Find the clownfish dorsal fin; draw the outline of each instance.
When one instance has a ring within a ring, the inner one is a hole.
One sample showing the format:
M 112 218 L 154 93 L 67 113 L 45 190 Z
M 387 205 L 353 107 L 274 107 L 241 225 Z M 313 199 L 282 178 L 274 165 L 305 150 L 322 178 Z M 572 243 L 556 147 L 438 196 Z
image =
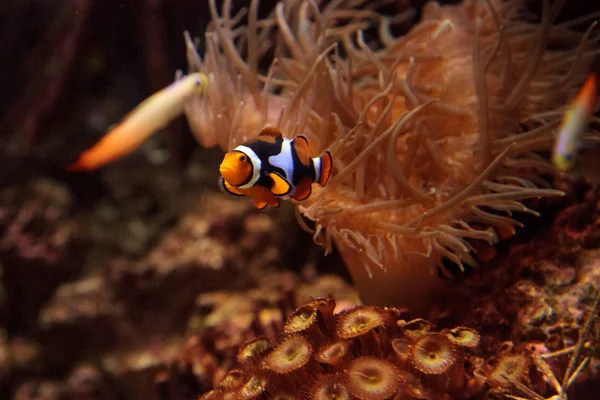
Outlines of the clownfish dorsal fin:
M 292 185 L 285 179 L 280 175 L 276 173 L 272 172 L 269 175 L 273 181 L 273 185 L 270 189 L 271 193 L 277 196 L 283 196 L 288 194 L 292 189 Z
M 282 137 L 282 133 L 279 129 L 279 128 L 272 126 L 265 126 L 261 131 L 259 135 L 260 136 L 265 136 Z
M 301 163 L 307 167 L 310 163 L 310 158 L 308 146 L 308 140 L 304 135 L 300 135 L 295 137 L 293 141 L 293 146 L 296 153 Z
M 232 195 L 239 197 L 241 197 L 245 195 L 242 193 L 233 186 L 228 183 L 222 176 L 218 180 L 218 185 L 221 190 L 226 193 Z
M 261 131 L 257 139 L 258 140 L 270 143 L 275 143 L 278 139 L 283 137 L 282 132 L 277 128 L 273 126 L 265 126 Z

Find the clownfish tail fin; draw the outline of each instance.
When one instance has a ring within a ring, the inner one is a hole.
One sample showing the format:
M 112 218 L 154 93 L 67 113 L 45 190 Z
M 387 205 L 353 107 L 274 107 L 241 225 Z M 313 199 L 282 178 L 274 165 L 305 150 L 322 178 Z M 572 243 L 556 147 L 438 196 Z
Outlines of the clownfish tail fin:
M 332 171 L 333 162 L 332 157 L 329 151 L 325 151 L 320 157 L 314 159 L 315 169 L 315 181 L 319 183 L 321 186 L 325 186 L 329 179 Z

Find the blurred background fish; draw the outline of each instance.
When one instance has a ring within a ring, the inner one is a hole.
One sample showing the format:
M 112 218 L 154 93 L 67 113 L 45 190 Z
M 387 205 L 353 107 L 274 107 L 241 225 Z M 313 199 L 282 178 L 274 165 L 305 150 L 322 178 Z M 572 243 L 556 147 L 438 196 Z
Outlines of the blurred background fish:
M 559 129 L 552 156 L 552 161 L 556 168 L 568 178 L 574 180 L 585 179 L 595 183 L 600 182 L 600 149 L 598 145 L 600 138 L 590 137 L 584 137 L 594 117 L 597 103 L 597 86 L 595 73 L 591 71 L 581 90 L 566 110 Z
M 582 138 L 589 124 L 595 110 L 597 98 L 596 83 L 596 77 L 592 71 L 586 80 L 581 90 L 577 96 L 568 107 L 562 120 L 553 152 L 552 160 L 555 166 L 562 172 L 566 172 L 571 170 L 575 166 L 579 152 L 583 144 Z

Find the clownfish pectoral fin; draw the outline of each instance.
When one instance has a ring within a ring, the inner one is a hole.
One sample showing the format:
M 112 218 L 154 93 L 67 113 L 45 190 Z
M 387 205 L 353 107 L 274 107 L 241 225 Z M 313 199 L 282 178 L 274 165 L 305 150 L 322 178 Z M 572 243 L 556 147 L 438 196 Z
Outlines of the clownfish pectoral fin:
M 298 201 L 302 201 L 307 199 L 311 195 L 312 189 L 312 183 L 310 178 L 305 178 L 300 180 L 293 193 L 290 197 Z
M 261 199 L 254 198 L 253 201 L 254 206 L 259 210 L 260 210 L 264 209 L 267 205 L 271 205 L 272 207 L 277 208 L 280 206 L 279 200 L 277 199 L 276 198 L 274 202 L 268 202 Z
M 270 189 L 271 193 L 277 196 L 284 196 L 290 193 L 293 187 L 288 181 L 276 173 L 272 172 L 269 175 L 273 182 L 273 184 Z
M 306 137 L 302 135 L 298 135 L 293 141 L 293 146 L 296 153 L 301 163 L 306 166 L 310 166 L 310 158 L 308 145 L 308 141 Z
M 261 130 L 257 139 L 258 140 L 269 143 L 274 143 L 276 142 L 278 138 L 282 138 L 283 136 L 281 132 L 278 128 L 271 126 L 267 126 Z
M 275 195 L 269 191 L 270 190 L 263 186 L 258 186 L 256 190 L 252 196 L 254 205 L 258 209 L 264 209 L 268 204 L 276 208 L 279 207 L 279 201 Z
M 218 185 L 221 190 L 226 193 L 232 195 L 239 197 L 243 197 L 245 195 L 244 194 L 238 191 L 235 187 L 231 185 L 222 177 L 221 176 L 218 180 Z
M 259 210 L 261 210 L 265 208 L 268 204 L 267 202 L 262 201 L 255 199 L 253 201 L 254 206 Z
M 332 157 L 329 151 L 325 151 L 325 152 L 320 158 L 320 173 L 318 178 L 318 182 L 321 186 L 325 186 L 329 179 L 332 171 L 333 164 Z

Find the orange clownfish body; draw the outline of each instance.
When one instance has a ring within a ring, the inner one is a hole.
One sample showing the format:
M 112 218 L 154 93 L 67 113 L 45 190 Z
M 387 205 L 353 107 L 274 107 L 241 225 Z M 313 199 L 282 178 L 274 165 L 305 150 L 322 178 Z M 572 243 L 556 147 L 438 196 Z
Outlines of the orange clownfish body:
M 290 198 L 300 201 L 307 199 L 312 191 L 312 183 L 316 182 L 323 186 L 328 182 L 332 168 L 332 157 L 328 151 L 319 157 L 311 158 L 308 149 L 308 142 L 305 136 L 298 136 L 293 139 L 284 139 L 280 130 L 274 127 L 266 127 L 261 132 L 257 139 L 246 142 L 225 155 L 220 167 L 219 185 L 221 189 L 230 194 L 237 196 L 252 196 L 255 207 L 261 209 L 268 205 L 278 207 L 280 198 L 286 199 Z

